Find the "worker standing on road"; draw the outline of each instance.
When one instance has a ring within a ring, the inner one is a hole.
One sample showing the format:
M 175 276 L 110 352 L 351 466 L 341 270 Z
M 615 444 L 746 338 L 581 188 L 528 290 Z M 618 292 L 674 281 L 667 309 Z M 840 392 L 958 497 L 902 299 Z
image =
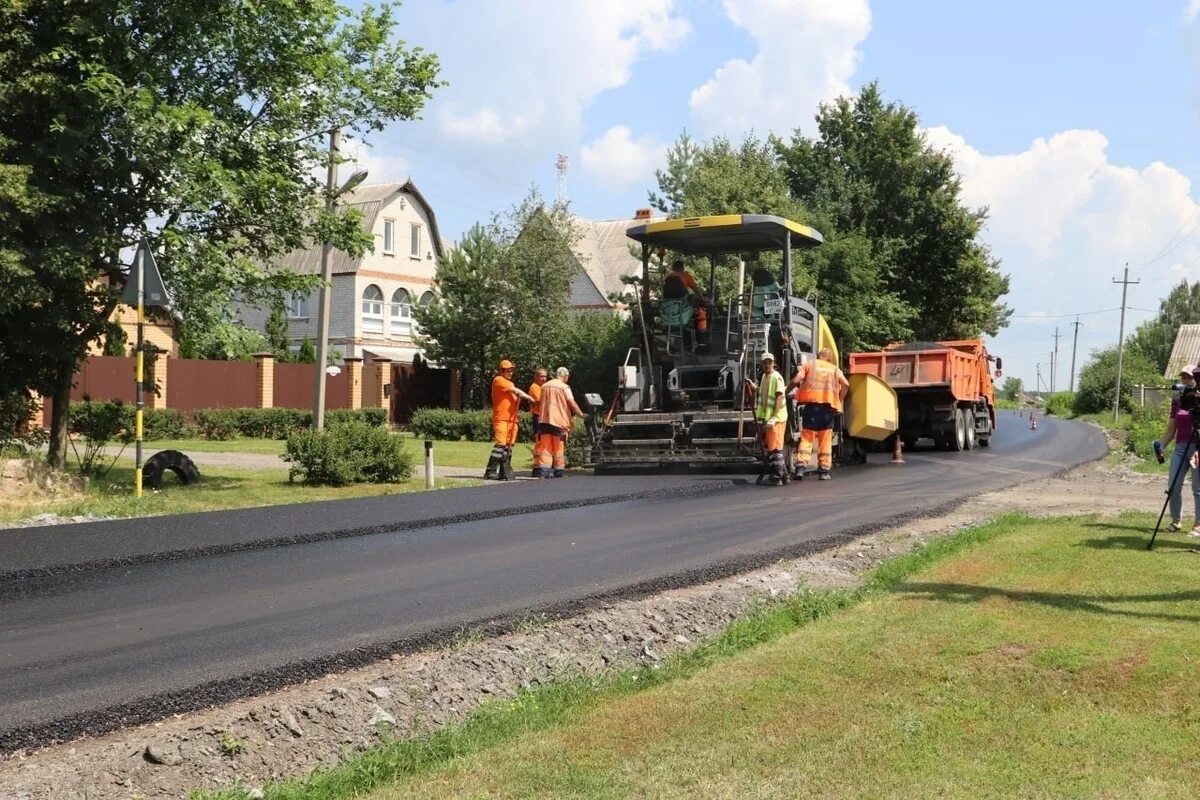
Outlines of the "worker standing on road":
M 556 371 L 556 378 L 541 386 L 541 414 L 537 428 L 540 478 L 563 477 L 565 473 L 565 453 L 566 443 L 574 425 L 574 417 L 584 417 L 584 414 L 576 402 L 569 386 L 569 369 L 560 366 Z
M 757 482 L 761 483 L 769 474 L 778 486 L 785 484 L 789 481 L 784 458 L 785 431 L 787 424 L 786 389 L 784 377 L 775 370 L 773 353 L 763 353 L 762 360 L 763 374 L 757 387 L 747 376 L 746 381 L 752 391 L 756 392 L 755 415 L 764 448 L 764 465 Z
M 511 463 L 512 448 L 516 441 L 518 433 L 519 409 L 521 400 L 533 402 L 533 398 L 515 386 L 511 380 L 516 366 L 509 360 L 504 358 L 499 365 L 499 373 L 494 378 L 491 385 L 492 423 L 494 447 L 484 474 L 485 479 L 513 480 L 514 475 Z
M 538 477 L 541 462 L 540 455 L 540 440 L 537 432 L 539 420 L 541 413 L 541 403 L 542 387 L 547 381 L 549 372 L 544 368 L 536 368 L 534 375 L 534 379 L 528 390 L 528 394 L 533 398 L 531 405 L 533 440 L 533 477 Z
M 815 442 L 817 446 L 818 475 L 820 480 L 830 480 L 832 464 L 832 436 L 837 414 L 842 411 L 844 398 L 849 390 L 849 383 L 842 371 L 832 361 L 832 351 L 828 348 L 821 348 L 816 359 L 798 367 L 790 385 L 796 387 L 794 396 L 797 403 L 803 404 L 801 437 L 796 450 L 796 476 L 802 478 L 811 460 Z

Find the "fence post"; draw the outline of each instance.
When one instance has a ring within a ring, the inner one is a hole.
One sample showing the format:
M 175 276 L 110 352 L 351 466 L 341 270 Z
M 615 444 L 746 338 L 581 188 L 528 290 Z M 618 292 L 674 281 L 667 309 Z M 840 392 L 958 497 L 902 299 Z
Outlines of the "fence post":
M 435 486 L 434 469 L 433 448 L 433 442 L 430 440 L 424 440 L 425 462 L 425 481 L 427 489 L 433 489 Z
M 31 431 L 37 428 L 44 427 L 44 397 L 39 393 L 31 391 L 33 404 L 31 414 L 27 424 L 26 430 Z
M 363 406 L 362 389 L 362 365 L 363 359 L 359 357 L 345 357 L 343 360 L 347 373 L 350 409 L 359 409 Z
M 382 358 L 375 358 L 374 367 L 377 371 L 377 396 L 373 398 L 364 398 L 364 404 L 369 401 L 371 405 L 386 409 L 390 409 L 390 389 L 392 370 L 392 363 L 390 359 Z
M 274 353 L 260 352 L 253 355 L 256 363 L 256 408 L 272 408 L 274 391 Z

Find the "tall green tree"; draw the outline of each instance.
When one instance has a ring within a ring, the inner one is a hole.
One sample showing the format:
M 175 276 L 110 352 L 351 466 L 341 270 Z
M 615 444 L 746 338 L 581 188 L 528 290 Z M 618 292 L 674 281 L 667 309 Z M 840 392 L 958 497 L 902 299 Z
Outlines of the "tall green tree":
M 1006 378 L 1000 391 L 1001 396 L 1008 400 L 1013 401 L 1018 400 L 1023 392 L 1023 381 L 1019 378 L 1010 376 Z
M 433 303 L 413 309 L 414 319 L 421 329 L 418 342 L 436 364 L 464 369 L 468 403 L 479 407 L 488 403 L 488 386 L 500 358 L 512 359 L 522 372 L 557 361 L 567 352 L 570 286 L 579 266 L 572 252 L 578 237 L 566 207 L 545 204 L 535 190 L 529 195 L 509 212 L 494 219 L 487 227 L 477 225 L 465 236 L 459 248 L 438 261 Z
M 326 135 L 335 127 L 360 140 L 394 120 L 415 118 L 437 84 L 437 58 L 397 41 L 392 5 L 349 11 L 332 0 L 212 0 L 202 3 L 149 0 L 13 0 L 0 6 L 0 283 L 7 288 L 0 300 L 0 378 L 54 397 L 50 460 L 61 464 L 71 380 L 90 343 L 102 335 L 126 266 L 121 253 L 147 233 L 185 324 L 201 331 L 228 320 L 231 293 L 254 302 L 270 292 L 309 289 L 311 281 L 263 268 L 279 255 L 319 239 L 356 254 L 371 244 L 354 214 L 326 215 L 315 176 L 326 161 Z
M 271 305 L 271 310 L 265 325 L 265 334 L 269 351 L 273 353 L 277 361 L 284 362 L 289 361 L 291 356 L 290 341 L 288 334 L 288 322 L 286 310 L 281 298 L 276 298 Z
M 1116 387 L 1117 365 L 1117 349 L 1115 345 L 1092 352 L 1087 364 L 1080 370 L 1074 404 L 1074 411 L 1079 414 L 1109 412 L 1113 409 Z M 1127 349 L 1122 358 L 1122 370 L 1120 407 L 1125 410 L 1132 408 L 1133 387 L 1137 385 L 1156 385 L 1162 382 L 1161 375 L 1152 363 L 1141 353 Z
M 1006 325 L 1010 311 L 1001 301 L 1010 283 L 980 237 L 987 209 L 968 209 L 963 203 L 952 157 L 931 147 L 920 130 L 917 114 L 899 103 L 885 103 L 878 85 L 871 82 L 854 97 L 842 97 L 821 107 L 817 116 L 818 136 L 810 139 L 797 131 L 789 142 L 775 141 L 792 195 L 818 216 L 828 218 L 836 235 L 861 235 L 868 244 L 875 267 L 887 290 L 911 311 L 912 334 L 919 339 L 963 338 L 996 333 Z
M 1165 374 L 1177 334 L 1181 325 L 1200 323 L 1200 281 L 1190 284 L 1185 280 L 1173 288 L 1166 298 L 1160 301 L 1158 314 L 1154 318 L 1139 325 L 1126 343 L 1129 349 L 1146 357 L 1161 374 Z M 1185 365 L 1179 363 L 1172 368 L 1177 369 Z

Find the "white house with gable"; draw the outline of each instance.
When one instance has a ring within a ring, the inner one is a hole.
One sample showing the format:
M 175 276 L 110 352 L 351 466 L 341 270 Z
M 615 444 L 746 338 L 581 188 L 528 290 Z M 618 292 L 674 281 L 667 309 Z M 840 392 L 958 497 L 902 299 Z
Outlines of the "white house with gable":
M 336 250 L 331 253 L 332 278 L 329 347 L 347 357 L 386 358 L 398 363 L 411 364 L 419 350 L 414 343 L 413 307 L 431 302 L 437 259 L 445 252 L 433 210 L 411 181 L 361 186 L 343 196 L 338 204 L 354 207 L 363 212 L 362 226 L 375 237 L 374 249 L 357 258 Z M 288 334 L 293 352 L 306 337 L 316 343 L 319 294 L 316 289 L 308 295 L 296 294 L 287 300 Z M 302 274 L 320 274 L 322 249 L 319 243 L 307 249 L 294 251 L 281 261 L 280 268 Z M 241 322 L 248 327 L 264 332 L 270 310 L 242 305 L 237 313 Z

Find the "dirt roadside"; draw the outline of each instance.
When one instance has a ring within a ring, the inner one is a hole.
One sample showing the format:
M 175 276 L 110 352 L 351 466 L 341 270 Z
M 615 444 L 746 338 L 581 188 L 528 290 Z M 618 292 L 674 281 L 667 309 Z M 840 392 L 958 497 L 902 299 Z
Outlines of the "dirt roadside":
M 780 597 L 804 588 L 851 587 L 882 560 L 912 549 L 928 540 L 1015 510 L 1038 516 L 1077 514 L 1114 515 L 1127 510 L 1156 510 L 1162 505 L 1162 479 L 1133 473 L 1128 467 L 1101 460 L 1063 475 L 972 498 L 950 514 L 916 521 L 866 536 L 829 551 L 727 579 L 638 600 L 616 602 L 574 618 L 547 623 L 531 619 L 516 632 L 486 641 L 466 630 L 454 648 L 400 657 L 357 670 L 328 676 L 262 696 L 129 729 L 7 757 L 0 764 L 0 800 L 82 799 L 95 800 L 184 797 L 193 788 L 229 786 L 236 782 L 255 788 L 268 780 L 305 773 L 378 742 L 381 731 L 390 728 L 399 736 L 419 733 L 463 717 L 479 704 L 568 672 L 593 674 L 659 660 L 717 632 L 762 597 Z

